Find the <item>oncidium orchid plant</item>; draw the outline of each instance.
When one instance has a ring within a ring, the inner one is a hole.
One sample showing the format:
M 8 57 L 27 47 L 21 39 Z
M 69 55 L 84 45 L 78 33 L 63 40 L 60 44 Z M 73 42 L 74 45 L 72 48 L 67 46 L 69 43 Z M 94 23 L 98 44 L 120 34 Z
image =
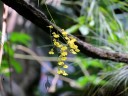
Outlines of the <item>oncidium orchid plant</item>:
M 77 45 L 75 43 L 77 40 L 72 36 L 68 36 L 67 32 L 63 29 L 61 31 L 62 34 L 61 35 L 57 33 L 59 32 L 53 32 L 51 31 L 52 33 L 51 32 L 52 36 L 53 48 L 51 48 L 51 50 L 49 52 L 50 56 L 51 55 L 55 54 L 55 48 L 57 48 L 58 52 L 59 53 L 60 53 L 58 57 L 58 67 L 59 65 L 57 73 L 61 75 L 67 76 L 69 74 L 64 70 L 69 67 L 67 66 L 69 65 L 65 64 L 65 62 L 67 59 L 68 52 L 69 53 L 76 54 L 81 51 L 79 50 Z M 61 36 L 64 40 L 66 44 L 65 44 L 60 41 L 59 40 L 59 39 Z M 49 26 L 48 26 L 50 30 L 54 29 L 53 28 L 53 26 L 51 25 Z

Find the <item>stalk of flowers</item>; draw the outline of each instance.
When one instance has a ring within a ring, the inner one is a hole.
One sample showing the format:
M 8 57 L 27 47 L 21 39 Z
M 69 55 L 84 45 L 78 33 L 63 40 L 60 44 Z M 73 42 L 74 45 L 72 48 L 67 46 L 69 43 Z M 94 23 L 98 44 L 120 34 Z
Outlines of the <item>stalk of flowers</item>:
M 58 51 L 60 54 L 58 58 L 58 67 L 59 65 L 57 73 L 61 75 L 67 76 L 69 74 L 64 70 L 69 67 L 67 66 L 69 65 L 65 64 L 66 59 L 67 61 L 67 56 L 69 52 L 73 54 L 77 54 L 80 50 L 79 50 L 77 45 L 75 45 L 75 43 L 77 40 L 72 36 L 68 36 L 67 32 L 63 29 L 61 30 L 62 34 L 63 35 L 61 35 L 56 32 L 52 32 L 52 35 L 53 39 L 52 37 L 53 44 L 55 48 L 59 49 L 59 51 Z M 53 47 L 49 52 L 50 56 L 51 55 L 55 54 Z M 59 38 L 61 37 L 65 40 L 66 44 L 63 43 L 59 41 Z M 51 26 L 47 26 L 51 29 L 54 27 L 50 25 Z

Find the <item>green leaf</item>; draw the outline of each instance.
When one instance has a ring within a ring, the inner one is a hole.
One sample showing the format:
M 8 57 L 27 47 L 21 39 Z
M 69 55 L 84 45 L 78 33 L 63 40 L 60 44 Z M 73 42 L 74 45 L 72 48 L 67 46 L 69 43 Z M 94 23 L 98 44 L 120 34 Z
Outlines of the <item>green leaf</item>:
M 80 77 L 77 81 L 77 82 L 80 86 L 84 87 L 86 84 L 91 83 L 95 85 L 101 85 L 105 83 L 105 81 L 95 75 L 89 75 L 91 76 L 86 76 Z
M 83 87 L 84 86 L 88 83 L 88 78 L 84 76 L 85 77 L 80 77 L 77 81 L 78 84 Z
M 13 32 L 10 37 L 10 40 L 14 43 L 20 43 L 26 45 L 28 45 L 30 40 L 31 40 L 31 37 L 28 35 L 24 33 L 14 32 Z
M 93 67 L 100 68 L 104 68 L 103 64 L 98 60 L 87 58 L 89 59 L 81 59 L 82 63 L 85 68 L 89 68 L 90 66 Z
M 83 25 L 85 22 L 85 16 L 80 16 L 82 17 L 79 17 L 76 21 L 81 25 Z
M 14 53 L 14 51 L 7 43 L 7 41 L 4 45 L 4 49 L 6 53 L 7 52 L 8 55 L 12 57 L 13 57 Z
M 8 62 L 8 61 L 3 58 L 1 66 L 2 68 L 0 69 L 4 68 L 8 68 L 9 67 Z
M 23 69 L 22 70 L 22 66 L 16 61 L 17 60 L 11 59 L 11 63 L 17 73 L 21 73 Z
M 79 29 L 80 25 L 78 24 L 71 26 L 70 28 L 66 29 L 66 32 L 70 33 L 74 33 L 75 32 Z
M 118 41 L 118 38 L 116 34 L 112 33 L 111 32 L 111 36 L 108 36 L 108 40 L 113 43 Z

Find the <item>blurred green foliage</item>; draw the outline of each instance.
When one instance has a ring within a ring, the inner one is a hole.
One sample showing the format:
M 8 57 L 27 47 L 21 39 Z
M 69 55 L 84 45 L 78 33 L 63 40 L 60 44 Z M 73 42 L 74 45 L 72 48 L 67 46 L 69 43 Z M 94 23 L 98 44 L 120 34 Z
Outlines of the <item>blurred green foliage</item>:
M 123 11 L 128 12 L 127 5 L 127 0 L 126 1 L 114 0 L 86 0 L 86 4 L 84 5 L 83 6 L 84 0 L 82 2 L 78 0 L 72 2 L 65 0 L 64 1 L 66 2 L 62 2 L 62 7 L 69 9 L 69 8 L 75 12 L 77 11 L 78 13 L 80 12 L 83 7 L 84 9 L 82 13 L 84 14 L 75 14 L 77 15 L 73 17 L 71 14 L 66 14 L 65 18 L 71 16 L 72 18 L 71 17 L 67 23 L 67 21 L 63 24 L 65 25 L 66 23 L 70 24 L 70 25 L 67 29 L 67 26 L 63 26 L 63 28 L 65 27 L 67 32 L 71 34 L 73 34 L 80 38 L 85 38 L 83 39 L 87 41 L 86 42 L 90 43 L 97 47 L 101 48 L 105 50 L 108 50 L 112 52 L 118 52 L 127 53 L 128 51 L 128 43 L 127 45 L 128 37 L 127 28 L 125 27 L 125 23 L 128 22 L 127 17 L 124 13 L 125 12 Z M 77 74 L 76 82 L 82 86 L 84 87 L 90 83 L 94 84 L 95 85 L 100 85 L 105 83 L 105 82 L 101 73 L 112 71 L 116 70 L 123 67 L 125 65 L 122 63 L 109 61 L 99 60 L 83 56 L 82 53 L 76 57 L 81 62 L 77 62 L 76 70 L 76 74 L 78 72 L 77 69 L 78 65 L 79 66 L 81 70 L 78 71 L 82 71 Z M 63 17 L 61 19 L 61 16 L 64 16 L 62 10 L 62 15 L 60 11 L 60 19 L 63 20 L 63 21 L 59 23 L 57 21 L 57 25 L 62 25 L 62 22 L 64 22 Z M 121 10 L 122 13 L 119 14 L 115 13 L 115 10 L 118 10 L 116 9 Z M 57 20 L 58 18 L 55 17 L 54 19 Z M 76 4 L 77 5 L 72 5 L 72 4 Z M 75 2 L 79 2 L 79 4 L 77 3 Z M 78 7 L 73 7 L 76 6 Z M 126 22 L 123 21 L 125 20 Z M 124 17 L 125 15 L 125 19 Z
M 127 45 L 128 37 L 128 26 L 127 28 L 128 20 L 128 7 L 128 3 L 127 5 L 128 0 L 80 0 L 62 0 L 62 3 L 61 7 L 56 8 L 54 7 L 50 7 L 49 9 L 57 25 L 65 29 L 68 33 L 72 34 L 85 41 L 92 44 L 97 47 L 114 52 L 128 53 L 128 43 Z M 77 62 L 72 62 L 78 64 L 75 66 L 73 66 L 75 71 L 70 73 L 69 74 L 69 78 L 75 78 L 75 81 L 84 89 L 86 85 L 90 84 L 97 85 L 104 85 L 107 81 L 103 79 L 108 75 L 101 74 L 104 73 L 111 72 L 111 74 L 116 70 L 120 69 L 120 68 L 124 67 L 125 64 L 117 62 L 107 61 L 94 59 L 83 55 L 81 52 L 79 55 L 75 57 L 79 61 Z M 26 46 L 28 46 L 31 39 L 28 35 L 24 33 L 14 32 L 10 35 L 9 40 L 9 41 L 6 42 L 4 47 L 5 51 L 3 58 L 1 71 L 4 72 L 8 67 L 8 60 L 7 58 L 9 54 L 10 58 L 10 62 L 11 64 L 17 72 L 21 72 L 22 70 L 21 66 L 17 62 L 14 58 L 14 55 L 15 51 L 12 47 L 16 44 L 22 44 Z M 116 13 L 115 9 L 116 10 L 122 11 L 120 13 Z M 119 82 L 123 78 L 118 78 Z M 47 11 L 45 13 L 50 17 Z M 126 77 L 128 75 L 124 75 L 121 77 L 125 76 Z M 116 72 L 117 74 L 121 72 Z M 66 88 L 65 86 L 62 87 Z
M 81 39 L 86 41 L 86 42 L 90 43 L 99 48 L 113 52 L 115 52 L 128 53 L 128 43 L 127 45 L 128 37 L 128 26 L 127 28 L 128 22 L 128 12 L 128 3 L 127 5 L 128 0 L 74 0 L 62 0 L 61 4 L 62 3 L 61 7 L 49 7 L 49 9 L 58 26 L 62 27 L 62 28 L 66 29 L 67 32 L 76 36 Z M 124 63 L 116 62 L 109 61 L 99 60 L 85 56 L 81 53 L 79 55 L 75 57 L 78 61 L 79 62 L 74 62 L 76 66 L 74 66 L 76 72 L 72 72 L 69 76 L 69 78 L 75 78 L 75 81 L 84 89 L 86 85 L 90 84 L 97 85 L 103 85 L 106 83 L 105 76 L 111 72 L 111 73 L 121 68 L 125 65 Z M 48 12 L 45 13 L 49 16 Z M 116 10 L 118 11 L 116 14 Z M 106 73 L 105 75 L 103 74 Z
M 25 33 L 15 32 L 11 32 L 13 33 L 9 34 L 8 38 L 5 42 L 4 47 L 4 52 L 3 56 L 1 69 L 0 72 L 6 75 L 9 75 L 9 71 L 10 65 L 13 69 L 14 67 L 14 69 L 17 73 L 21 73 L 22 71 L 22 67 L 18 61 L 14 58 L 15 52 L 16 51 L 15 48 L 16 45 L 19 44 L 26 46 L 29 46 L 30 43 L 29 43 L 31 39 L 31 37 Z

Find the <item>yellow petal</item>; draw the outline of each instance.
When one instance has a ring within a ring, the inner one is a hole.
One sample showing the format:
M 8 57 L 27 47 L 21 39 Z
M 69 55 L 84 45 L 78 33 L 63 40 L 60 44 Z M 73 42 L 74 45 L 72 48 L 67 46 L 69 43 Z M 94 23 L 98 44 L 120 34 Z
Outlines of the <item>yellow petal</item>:
M 75 49 L 76 52 L 80 52 L 80 50 L 79 49 Z
M 68 65 L 64 65 L 63 68 L 68 68 Z
M 59 36 L 60 35 L 56 34 L 52 36 L 55 38 L 59 38 Z
M 68 47 L 64 46 L 62 48 L 61 46 L 61 51 L 64 51 L 68 49 L 66 48 Z
M 65 76 L 69 75 L 65 72 L 62 74 Z
M 55 53 L 53 51 L 49 51 L 49 55 L 50 53 L 51 55 Z
M 49 27 L 51 30 L 53 27 L 51 24 L 50 26 L 46 26 Z
M 67 56 L 67 52 L 62 52 L 61 55 L 63 56 Z
M 64 61 L 68 58 L 67 57 L 64 57 L 60 58 L 62 61 Z
M 58 74 L 63 74 L 63 70 L 59 69 L 57 71 Z
M 72 49 L 69 51 L 73 54 L 78 54 Z
M 65 63 L 61 61 L 57 63 L 59 64 L 57 65 L 63 65 Z

